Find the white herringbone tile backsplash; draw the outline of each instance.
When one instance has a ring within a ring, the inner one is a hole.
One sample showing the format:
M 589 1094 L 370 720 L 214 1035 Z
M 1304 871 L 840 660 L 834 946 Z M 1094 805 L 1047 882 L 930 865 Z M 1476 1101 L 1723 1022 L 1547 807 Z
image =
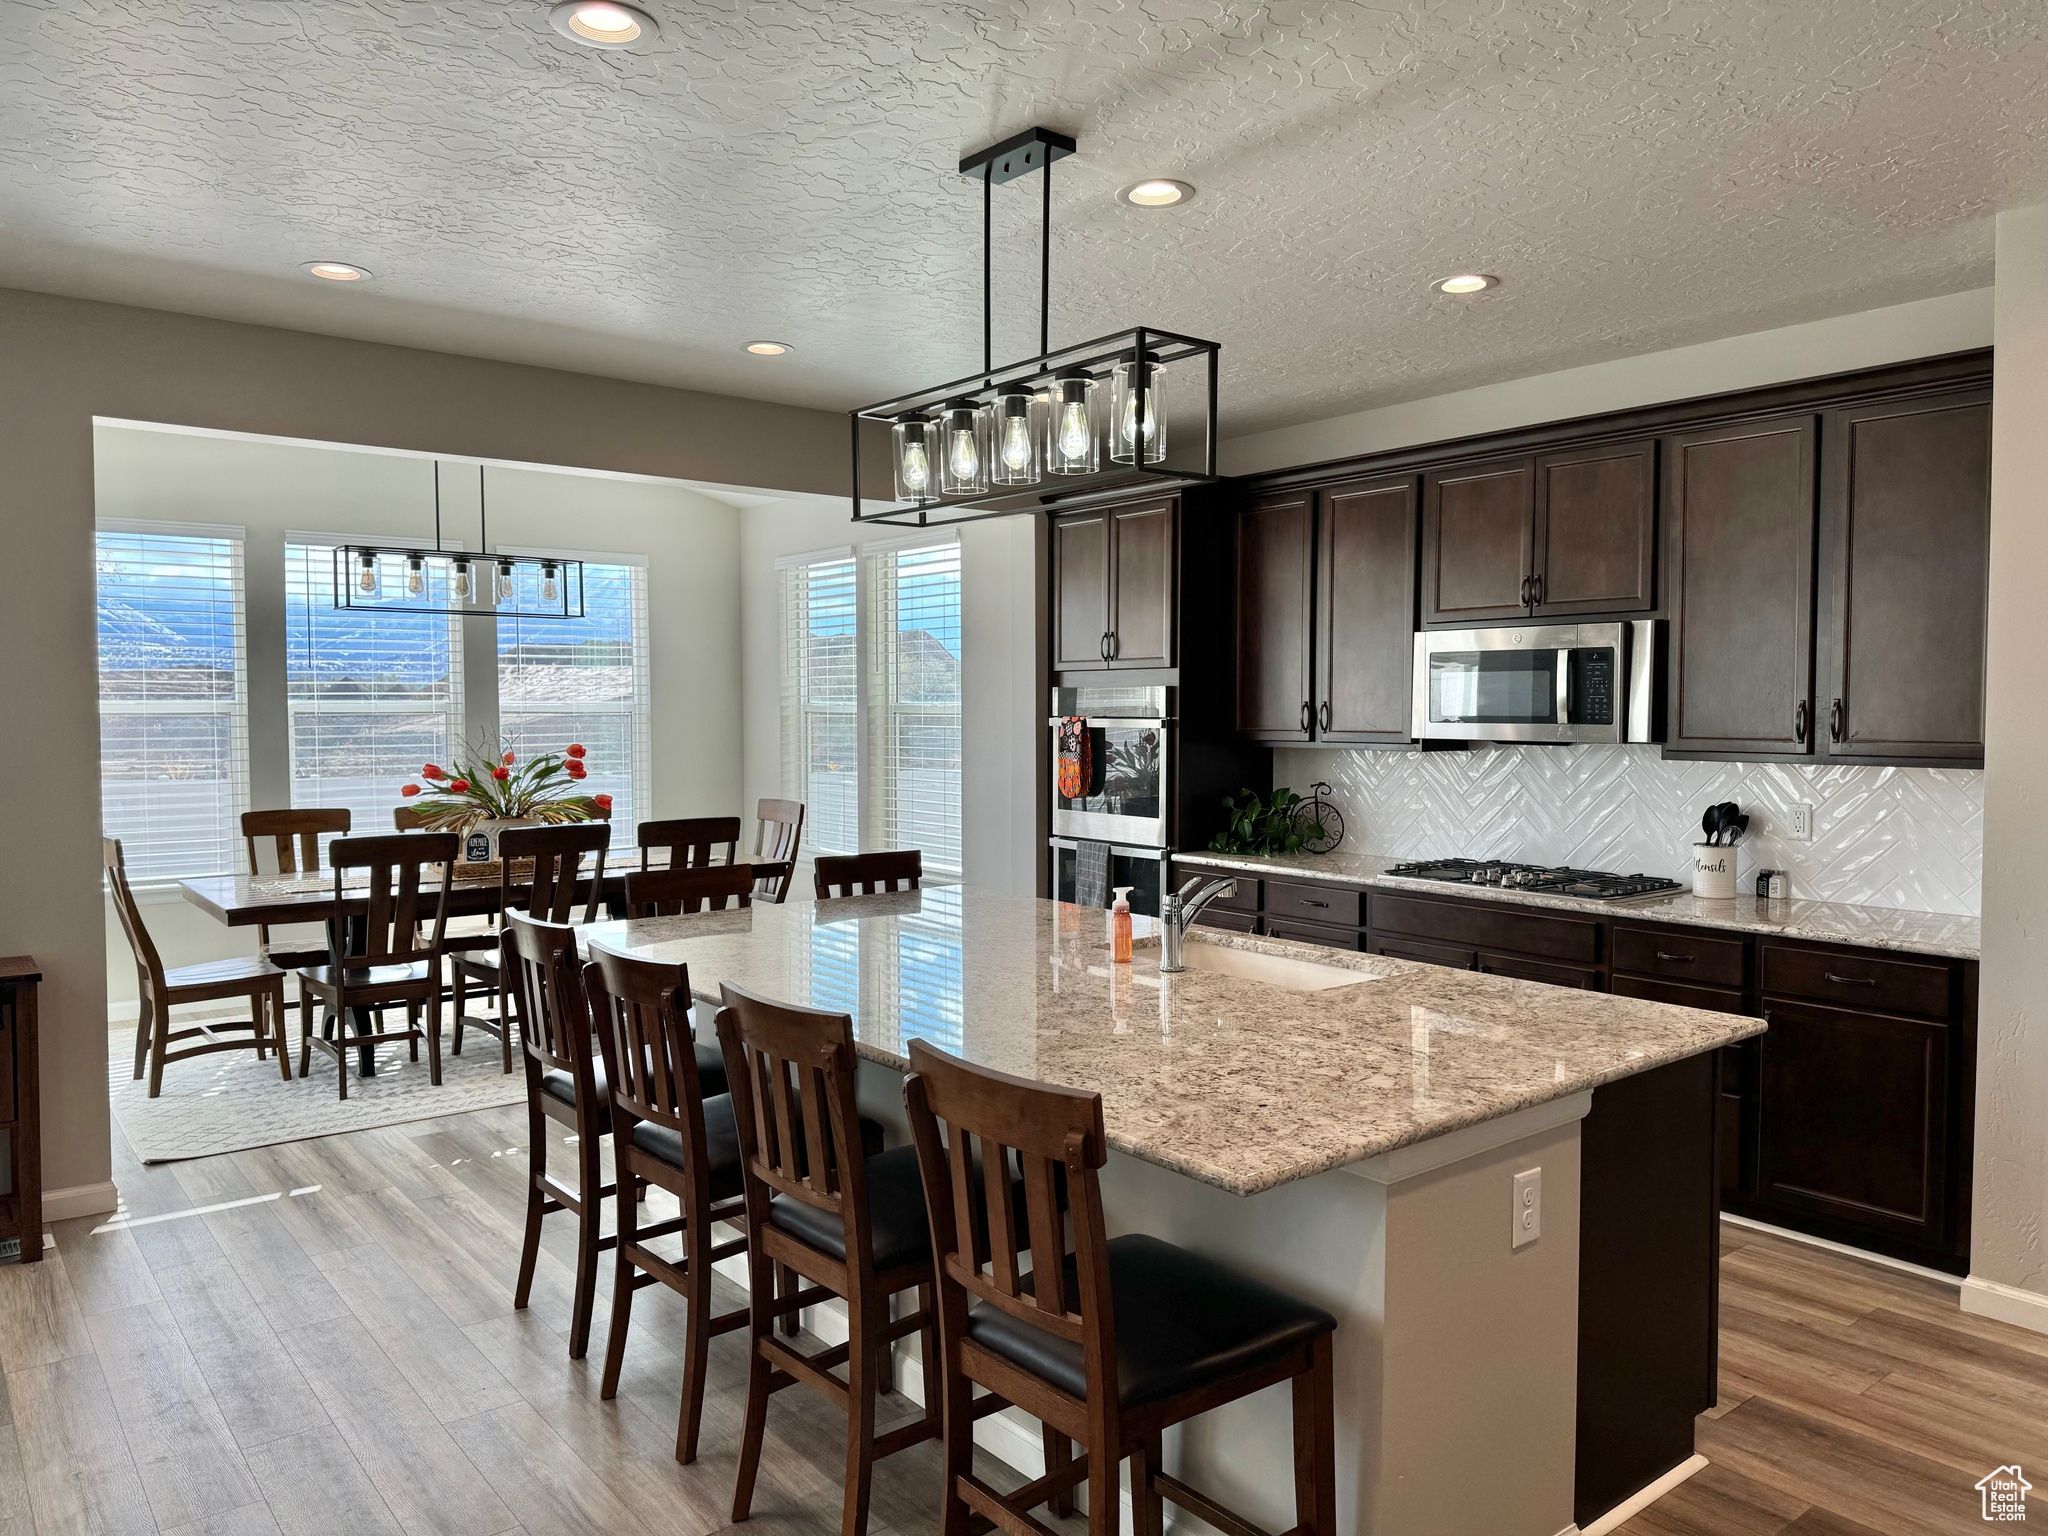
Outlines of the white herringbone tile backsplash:
M 1982 771 L 1665 761 L 1655 746 L 1479 747 L 1467 752 L 1380 752 L 1298 748 L 1275 751 L 1274 782 L 1306 794 L 1312 781 L 1326 779 L 1346 820 L 1348 849 L 1393 856 L 1494 858 L 1688 878 L 1691 843 L 1700 837 L 1700 816 L 1709 804 L 1733 799 L 1753 820 L 1739 852 L 1741 879 L 1758 867 L 1786 869 L 1796 898 L 1972 915 L 1980 912 L 1983 796 Z M 1813 837 L 1807 842 L 1788 841 L 1791 808 L 1802 803 L 1814 807 Z

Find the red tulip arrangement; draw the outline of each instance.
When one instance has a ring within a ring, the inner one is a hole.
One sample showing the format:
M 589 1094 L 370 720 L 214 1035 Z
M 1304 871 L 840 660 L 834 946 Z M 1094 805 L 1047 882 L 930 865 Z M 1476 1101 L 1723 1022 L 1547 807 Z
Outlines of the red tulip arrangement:
M 425 783 L 408 783 L 399 788 L 402 798 L 419 798 L 423 824 L 434 829 L 464 832 L 479 822 L 527 818 L 551 824 L 599 820 L 612 806 L 611 796 L 568 793 L 588 775 L 584 745 L 571 743 L 563 752 L 542 754 L 521 765 L 511 750 L 477 763 L 455 762 L 451 770 L 428 762 L 421 771 Z

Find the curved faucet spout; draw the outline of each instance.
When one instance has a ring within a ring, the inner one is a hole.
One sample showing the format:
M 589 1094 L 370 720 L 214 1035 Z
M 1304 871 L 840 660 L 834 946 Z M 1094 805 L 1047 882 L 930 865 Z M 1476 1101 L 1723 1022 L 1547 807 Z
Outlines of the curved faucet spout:
M 1203 886 L 1202 877 L 1197 876 L 1166 897 L 1162 905 L 1162 951 L 1160 969 L 1162 973 L 1172 974 L 1184 971 L 1182 944 L 1186 929 L 1206 906 L 1217 900 L 1234 894 L 1238 885 L 1236 878 L 1218 878 Z

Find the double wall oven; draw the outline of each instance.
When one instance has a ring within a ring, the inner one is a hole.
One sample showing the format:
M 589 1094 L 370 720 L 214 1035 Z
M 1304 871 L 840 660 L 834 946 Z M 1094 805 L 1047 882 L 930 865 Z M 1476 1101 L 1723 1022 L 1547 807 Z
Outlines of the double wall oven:
M 1100 687 L 1054 688 L 1049 723 L 1053 757 L 1051 839 L 1052 887 L 1058 900 L 1073 901 L 1090 879 L 1094 861 L 1106 861 L 1108 886 L 1131 886 L 1131 908 L 1141 914 L 1158 915 L 1167 869 L 1169 822 L 1175 767 L 1175 727 L 1173 687 Z

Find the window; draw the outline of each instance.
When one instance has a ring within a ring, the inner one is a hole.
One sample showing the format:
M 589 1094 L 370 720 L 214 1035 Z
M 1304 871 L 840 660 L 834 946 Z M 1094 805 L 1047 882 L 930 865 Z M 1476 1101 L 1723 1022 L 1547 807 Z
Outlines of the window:
M 501 746 L 518 753 L 521 760 L 578 742 L 586 747 L 589 775 L 580 792 L 612 795 L 613 847 L 636 847 L 636 825 L 649 806 L 649 693 L 646 570 L 644 562 L 612 557 L 603 564 L 586 559 L 583 568 L 585 618 L 574 620 L 534 620 L 510 616 L 497 619 L 497 657 Z M 565 551 L 547 551 L 570 558 L 584 558 Z
M 874 646 L 869 690 L 874 803 L 873 840 L 877 848 L 920 848 L 926 868 L 956 876 L 961 870 L 961 572 L 959 543 L 887 550 L 870 556 Z
M 858 679 L 856 565 L 850 554 L 791 563 L 784 566 L 783 771 L 785 795 L 807 803 L 807 841 L 813 853 L 842 854 L 860 851 Z
M 291 802 L 295 806 L 344 806 L 351 810 L 354 834 L 389 832 L 402 783 L 416 781 L 425 762 L 445 763 L 461 749 L 461 619 L 437 615 L 337 609 L 333 606 L 333 541 L 291 535 L 286 544 L 286 664 Z
M 231 871 L 239 863 L 239 815 L 247 806 L 247 691 L 244 625 L 243 548 L 240 530 L 200 528 L 168 523 L 102 523 L 95 539 L 104 833 L 122 840 L 130 878 L 138 881 Z

